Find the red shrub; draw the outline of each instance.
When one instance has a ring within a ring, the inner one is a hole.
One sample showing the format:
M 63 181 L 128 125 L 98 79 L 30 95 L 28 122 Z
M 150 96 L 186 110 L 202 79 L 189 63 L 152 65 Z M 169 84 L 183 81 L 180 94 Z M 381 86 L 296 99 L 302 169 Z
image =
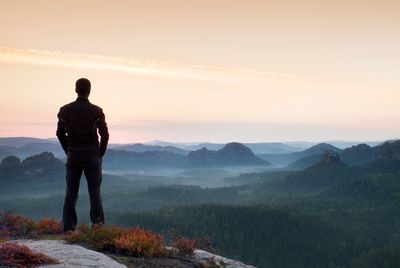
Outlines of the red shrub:
M 67 234 L 64 239 L 70 243 L 83 243 L 88 242 L 88 235 L 90 231 L 90 228 L 85 224 L 81 224 L 76 230 Z
M 122 235 L 123 231 L 121 228 L 108 226 L 99 225 L 94 227 L 93 227 L 89 233 L 89 237 L 88 238 L 90 242 L 97 250 L 110 249 L 114 248 L 115 247 L 114 242 L 114 240 Z
M 7 240 L 12 236 L 12 232 L 11 234 L 10 231 L 4 228 L 0 227 L 0 243 L 2 239 L 3 240 Z
M 213 248 L 211 239 L 207 237 L 202 237 L 204 238 L 196 238 L 196 248 L 199 249 L 204 250 L 210 252 L 215 252 L 215 249 Z
M 41 234 L 60 234 L 63 232 L 63 228 L 60 222 L 54 219 L 42 218 L 44 219 L 42 219 L 34 224 L 34 229 L 36 233 Z
M 194 239 L 190 239 L 183 237 L 176 237 L 172 243 L 172 246 L 176 248 L 178 250 L 178 254 L 185 256 L 191 256 L 196 248 L 197 246 L 197 241 Z
M 55 264 L 59 263 L 58 261 L 45 255 L 41 253 L 37 253 L 33 252 L 27 247 L 23 245 L 19 245 L 14 243 L 7 242 L 0 244 L 0 262 L 2 265 L 15 266 L 13 267 L 23 268 L 28 267 L 26 268 L 35 267 L 41 264 Z
M 87 243 L 94 247 L 97 250 L 111 249 L 115 248 L 114 244 L 114 240 L 122 235 L 124 231 L 122 228 L 101 225 L 95 226 L 92 228 L 90 228 L 86 225 L 81 225 L 77 230 L 71 233 L 64 238 L 71 243 Z
M 140 228 L 134 228 L 129 230 L 118 238 L 115 239 L 115 247 L 120 251 L 129 255 L 134 256 L 150 257 L 153 256 L 162 256 L 164 253 L 164 244 L 163 239 L 160 235 L 144 230 Z
M 85 225 L 81 225 L 77 230 L 67 235 L 65 238 L 69 243 L 86 243 L 94 247 L 98 250 L 105 250 L 103 249 L 116 250 L 134 256 L 143 256 L 147 257 L 154 256 L 159 256 L 163 254 L 164 245 L 162 237 L 151 232 L 146 231 L 140 228 L 128 229 L 101 225 L 90 228 Z
M 12 213 L 8 212 L 7 213 L 0 215 L 1 216 L 0 221 L 0 229 L 7 230 L 11 235 L 15 236 L 22 235 L 26 234 L 30 232 L 34 229 L 34 221 L 32 220 L 19 215 L 13 215 Z

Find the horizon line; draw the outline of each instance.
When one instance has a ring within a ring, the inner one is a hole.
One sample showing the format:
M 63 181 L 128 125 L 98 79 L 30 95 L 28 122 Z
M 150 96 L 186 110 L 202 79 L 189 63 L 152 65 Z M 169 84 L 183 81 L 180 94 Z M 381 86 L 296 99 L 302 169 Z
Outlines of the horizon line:
M 140 142 L 129 142 L 119 143 L 121 142 L 113 143 L 108 144 L 136 144 L 140 143 L 143 144 L 147 144 L 156 142 L 165 143 L 197 144 L 208 143 L 221 144 L 234 142 L 251 144 L 254 143 L 291 143 L 306 142 L 313 143 L 317 142 L 321 143 L 334 142 L 383 142 L 396 140 L 400 140 L 400 137 L 392 137 L 394 138 L 367 140 L 352 140 L 338 139 L 316 140 L 294 140 L 272 141 L 243 141 L 234 140 L 226 142 L 210 141 L 177 141 L 161 140 L 157 139 Z M 44 137 L 22 136 L 0 136 L 0 139 L 5 139 L 20 138 L 46 140 L 53 140 L 57 141 L 57 137 Z

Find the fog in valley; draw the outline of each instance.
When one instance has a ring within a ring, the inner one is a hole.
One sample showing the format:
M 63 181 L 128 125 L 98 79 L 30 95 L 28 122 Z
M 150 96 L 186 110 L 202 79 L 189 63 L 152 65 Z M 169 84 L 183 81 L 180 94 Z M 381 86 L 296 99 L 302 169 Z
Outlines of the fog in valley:
M 296 260 L 279 255 L 295 252 L 299 267 L 321 267 L 332 264 L 336 267 L 352 267 L 353 263 L 362 263 L 369 258 L 373 249 L 378 247 L 386 250 L 399 242 L 397 236 L 400 225 L 398 219 L 400 184 L 400 141 L 395 140 L 386 142 L 344 143 L 350 147 L 337 147 L 327 142 L 319 143 L 266 143 L 250 144 L 235 142 L 224 144 L 167 144 L 162 142 L 145 144 L 111 145 L 103 161 L 102 197 L 107 223 L 124 226 L 140 226 L 157 231 L 167 236 L 172 231 L 191 237 L 210 237 L 219 253 L 232 257 L 238 257 L 248 263 L 267 268 L 267 263 L 272 263 L 278 267 L 291 267 Z M 45 217 L 62 218 L 62 209 L 65 193 L 65 156 L 56 141 L 30 138 L 0 138 L 0 203 L 1 211 L 10 211 L 37 219 Z M 79 223 L 89 223 L 89 201 L 86 180 L 82 177 L 77 207 Z M 314 254 L 317 260 L 310 264 L 309 255 Z M 334 253 L 340 248 L 340 255 Z M 234 246 L 241 244 L 246 247 Z

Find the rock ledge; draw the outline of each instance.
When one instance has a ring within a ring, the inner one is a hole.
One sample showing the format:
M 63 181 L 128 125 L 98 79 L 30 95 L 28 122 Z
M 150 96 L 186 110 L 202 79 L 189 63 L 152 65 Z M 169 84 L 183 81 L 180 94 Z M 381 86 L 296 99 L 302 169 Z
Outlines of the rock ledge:
M 43 253 L 58 260 L 61 264 L 38 266 L 45 268 L 59 268 L 63 267 L 74 268 L 90 267 L 97 268 L 126 268 L 126 266 L 119 263 L 113 260 L 109 257 L 103 254 L 83 247 L 78 245 L 68 244 L 62 240 L 15 240 L 11 242 L 13 242 L 24 245 L 28 247 L 34 251 Z M 71 256 L 75 256 L 72 259 Z
M 127 268 L 127 266 L 121 264 L 104 254 L 86 248 L 79 245 L 69 244 L 62 240 L 14 240 L 13 242 L 27 246 L 33 251 L 42 253 L 58 260 L 61 264 L 38 266 L 44 268 L 62 268 L 60 267 L 77 268 L 89 267 L 98 268 Z M 192 258 L 188 259 L 184 262 L 183 261 L 177 262 L 179 260 L 164 260 L 163 265 L 162 266 L 159 259 L 156 263 L 152 263 L 152 258 L 149 259 L 147 264 L 142 259 L 142 263 L 137 267 L 206 267 L 241 268 L 255 268 L 254 266 L 246 265 L 239 261 L 233 260 L 201 250 L 195 250 Z M 130 263 L 124 262 L 131 267 Z M 137 259 L 129 259 L 133 261 Z M 175 264 L 171 263 L 175 261 Z

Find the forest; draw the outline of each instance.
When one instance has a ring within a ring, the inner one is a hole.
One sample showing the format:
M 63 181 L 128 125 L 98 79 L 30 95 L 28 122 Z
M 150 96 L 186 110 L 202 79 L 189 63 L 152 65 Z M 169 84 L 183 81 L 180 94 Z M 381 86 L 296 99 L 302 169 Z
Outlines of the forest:
M 156 231 L 167 238 L 175 233 L 194 238 L 209 238 L 217 253 L 260 267 L 399 267 L 400 251 L 400 161 L 398 157 L 398 141 L 385 144 L 375 150 L 376 157 L 367 163 L 351 165 L 342 161 L 340 152 L 327 151 L 318 162 L 301 170 L 276 169 L 269 171 L 253 172 L 219 178 L 220 187 L 201 186 L 201 176 L 191 177 L 155 176 L 136 174 L 113 175 L 105 173 L 102 187 L 106 221 L 111 224 L 125 226 L 139 226 Z M 10 211 L 35 218 L 50 217 L 60 219 L 65 187 L 63 162 L 50 153 L 43 153 L 22 160 L 15 157 L 5 157 L 0 165 L 0 211 Z M 78 204 L 79 223 L 88 222 L 89 203 L 85 180 L 83 177 Z

